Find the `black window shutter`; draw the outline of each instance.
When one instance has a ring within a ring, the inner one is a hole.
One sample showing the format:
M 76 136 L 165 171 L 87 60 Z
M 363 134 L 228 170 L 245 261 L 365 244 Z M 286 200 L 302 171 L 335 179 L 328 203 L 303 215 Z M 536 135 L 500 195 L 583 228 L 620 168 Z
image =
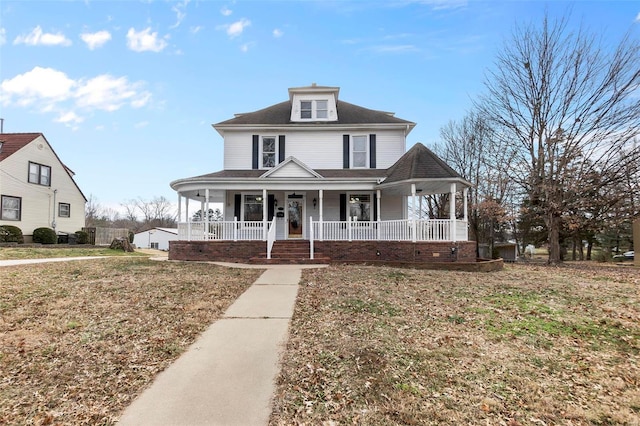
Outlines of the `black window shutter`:
M 285 158 L 285 135 L 279 135 L 279 156 L 278 163 L 284 162 Z
M 234 197 L 234 215 L 238 220 L 242 220 L 241 216 L 240 218 L 241 212 L 241 194 L 235 194 Z
M 347 194 L 345 193 L 341 193 L 340 196 L 340 221 L 346 221 L 347 219 Z
M 373 198 L 373 220 L 376 221 L 378 220 L 378 216 L 377 197 L 377 193 L 374 193 Z
M 253 135 L 252 157 L 252 169 L 258 169 L 259 167 L 259 160 L 258 156 L 259 152 L 259 135 Z
M 270 221 L 272 220 L 274 216 L 275 206 L 275 198 L 274 194 L 268 194 L 268 220 Z
M 369 165 L 370 163 L 370 168 L 375 169 L 376 167 L 376 134 L 370 134 L 369 137 L 370 151 L 370 158 Z
M 343 167 L 344 169 L 348 169 L 350 168 L 349 163 L 350 151 L 349 146 L 349 142 L 350 136 L 348 135 L 343 135 Z

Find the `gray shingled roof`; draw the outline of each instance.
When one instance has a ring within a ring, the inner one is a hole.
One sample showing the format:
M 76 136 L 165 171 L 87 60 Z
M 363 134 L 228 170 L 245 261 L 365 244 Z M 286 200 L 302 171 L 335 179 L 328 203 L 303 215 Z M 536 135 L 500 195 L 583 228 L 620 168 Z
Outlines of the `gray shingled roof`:
M 315 124 L 320 123 L 327 125 L 373 124 L 405 124 L 414 125 L 415 123 L 395 117 L 383 111 L 372 110 L 342 101 L 337 100 L 337 110 L 338 120 L 328 122 L 310 122 Z M 225 125 L 287 125 L 300 124 L 302 123 L 290 121 L 291 111 L 291 105 L 290 101 L 285 101 L 260 110 L 248 113 L 242 114 L 237 117 L 215 124 L 213 127 Z M 303 124 L 311 123 L 306 121 Z
M 457 172 L 450 167 L 433 152 L 420 143 L 417 143 L 408 151 L 391 167 L 386 172 L 387 177 L 384 182 L 384 184 L 415 179 L 456 178 L 463 178 Z

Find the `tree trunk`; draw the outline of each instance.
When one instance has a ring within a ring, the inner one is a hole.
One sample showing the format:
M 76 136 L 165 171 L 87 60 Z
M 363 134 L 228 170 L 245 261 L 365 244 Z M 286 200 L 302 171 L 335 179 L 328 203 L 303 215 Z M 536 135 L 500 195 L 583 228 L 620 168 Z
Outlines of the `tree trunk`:
M 561 220 L 560 216 L 553 213 L 551 213 L 548 222 L 548 245 L 549 247 L 548 264 L 552 265 L 556 265 L 561 263 L 560 239 L 560 226 Z

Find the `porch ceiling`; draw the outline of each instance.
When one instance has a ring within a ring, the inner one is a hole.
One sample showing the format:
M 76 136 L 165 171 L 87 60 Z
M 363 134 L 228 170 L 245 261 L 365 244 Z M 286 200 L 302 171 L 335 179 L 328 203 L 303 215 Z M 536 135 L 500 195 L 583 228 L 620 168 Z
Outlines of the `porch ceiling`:
M 456 183 L 456 192 L 471 186 L 470 183 L 462 178 L 457 177 L 455 178 L 426 179 L 414 179 L 397 182 L 387 183 L 388 184 L 382 183 L 376 187 L 381 190 L 383 194 L 410 196 L 412 195 L 412 184 L 415 184 L 416 190 L 416 195 L 446 194 L 450 192 L 452 183 Z

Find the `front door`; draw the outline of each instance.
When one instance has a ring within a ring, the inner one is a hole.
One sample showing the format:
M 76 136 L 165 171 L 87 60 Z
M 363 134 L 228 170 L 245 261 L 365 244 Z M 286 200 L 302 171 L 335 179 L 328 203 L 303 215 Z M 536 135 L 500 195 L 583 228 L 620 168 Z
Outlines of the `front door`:
M 302 238 L 303 232 L 303 198 L 296 198 L 294 199 L 288 199 L 288 238 Z

